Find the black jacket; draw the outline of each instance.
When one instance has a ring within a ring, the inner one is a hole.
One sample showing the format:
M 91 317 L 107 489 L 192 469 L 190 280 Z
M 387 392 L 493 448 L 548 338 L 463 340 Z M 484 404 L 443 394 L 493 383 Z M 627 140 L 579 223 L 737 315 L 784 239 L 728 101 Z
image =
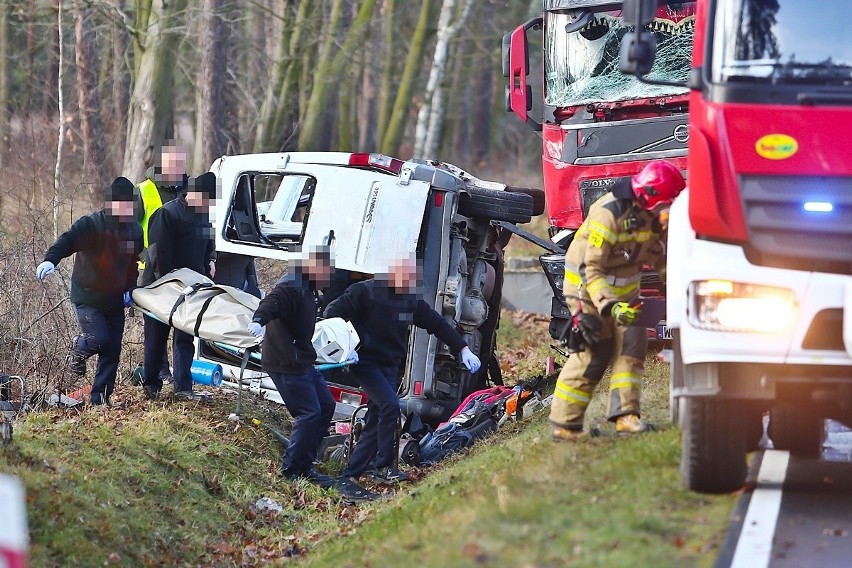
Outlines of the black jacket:
M 149 244 L 146 264 L 142 280 L 142 286 L 150 284 L 174 269 L 181 268 L 188 268 L 210 277 L 210 261 L 216 258 L 214 247 L 213 230 L 208 215 L 194 211 L 187 203 L 184 194 L 165 204 L 154 212 L 149 222 Z
M 437 337 L 457 353 L 466 346 L 464 339 L 441 315 L 427 305 L 423 300 L 412 294 L 399 294 L 387 283 L 372 279 L 352 284 L 343 294 L 328 305 L 324 313 L 325 318 L 340 317 L 351 322 L 360 336 L 359 361 L 387 366 L 398 366 L 404 361 L 408 345 L 410 325 L 414 325 L 424 329 Z
M 121 222 L 104 209 L 80 218 L 65 232 L 61 235 L 45 254 L 44 259 L 58 265 L 61 260 L 76 253 L 71 280 L 71 301 L 76 304 L 83 304 L 102 309 L 119 309 L 123 307 L 123 293 L 135 287 L 138 273 L 137 261 L 143 247 L 141 227 L 133 220 Z
M 266 327 L 262 350 L 261 364 L 265 371 L 283 373 L 305 373 L 316 361 L 316 354 L 312 341 L 317 315 L 318 304 L 314 286 L 306 276 L 298 272 L 287 274 L 278 281 L 272 291 L 263 298 L 253 316 L 253 320 Z

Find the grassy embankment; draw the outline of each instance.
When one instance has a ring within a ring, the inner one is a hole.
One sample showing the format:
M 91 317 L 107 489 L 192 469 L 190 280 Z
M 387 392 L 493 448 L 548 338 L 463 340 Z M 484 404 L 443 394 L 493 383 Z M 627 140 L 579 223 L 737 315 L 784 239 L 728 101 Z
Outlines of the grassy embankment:
M 274 474 L 279 452 L 267 431 L 247 425 L 238 427 L 224 419 L 234 406 L 234 397 L 221 393 L 212 406 L 142 401 L 134 388 L 123 384 L 115 397 L 124 409 L 38 412 L 18 422 L 13 443 L 0 449 L 0 471 L 19 475 L 27 487 L 32 566 L 147 565 L 248 566 L 303 555 L 301 562 L 318 566 L 461 566 L 475 564 L 498 566 L 666 566 L 709 565 L 720 542 L 734 497 L 705 497 L 682 490 L 677 471 L 680 435 L 672 428 L 630 439 L 617 439 L 604 419 L 604 397 L 598 393 L 589 412 L 590 423 L 602 423 L 605 436 L 575 444 L 553 445 L 544 413 L 507 427 L 466 453 L 427 470 L 412 470 L 417 481 L 403 488 L 386 501 L 354 507 L 343 504 L 334 492 L 281 483 Z M 548 352 L 544 319 L 508 312 L 500 330 L 504 371 L 510 376 L 532 376 Z M 667 416 L 666 368 L 650 357 L 645 394 L 646 417 L 661 424 Z M 244 407 L 244 419 L 256 417 L 286 429 L 286 414 L 279 406 L 248 399 Z M 263 512 L 255 504 L 263 496 L 282 504 L 282 513 Z

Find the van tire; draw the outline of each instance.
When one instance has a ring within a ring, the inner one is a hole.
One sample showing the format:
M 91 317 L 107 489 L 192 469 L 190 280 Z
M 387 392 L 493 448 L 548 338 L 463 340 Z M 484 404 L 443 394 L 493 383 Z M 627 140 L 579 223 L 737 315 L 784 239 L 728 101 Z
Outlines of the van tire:
M 531 220 L 533 209 L 533 197 L 524 193 L 515 193 L 507 191 L 471 187 L 465 189 L 459 196 L 458 213 L 469 217 L 480 218 L 518 223 L 526 223 Z
M 532 217 L 541 215 L 545 212 L 546 206 L 545 193 L 543 190 L 536 188 L 521 187 L 507 186 L 505 191 L 512 193 L 520 193 L 528 195 L 533 199 Z
M 780 403 L 771 408 L 768 434 L 776 449 L 789 451 L 792 456 L 803 458 L 816 458 L 820 456 L 824 433 L 824 421 L 822 417 L 811 409 L 788 403 Z

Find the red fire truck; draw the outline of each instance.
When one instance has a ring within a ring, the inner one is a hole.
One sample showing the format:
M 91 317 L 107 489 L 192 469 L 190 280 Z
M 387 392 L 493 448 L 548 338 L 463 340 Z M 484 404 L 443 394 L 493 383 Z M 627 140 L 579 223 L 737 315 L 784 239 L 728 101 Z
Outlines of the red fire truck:
M 666 158 L 686 169 L 688 89 L 684 86 L 688 75 L 694 28 L 694 2 L 672 2 L 659 8 L 649 25 L 658 41 L 656 62 L 649 76 L 666 82 L 653 85 L 621 73 L 618 64 L 620 43 L 628 28 L 623 19 L 620 2 L 601 0 L 543 0 L 542 14 L 517 27 L 503 38 L 503 72 L 509 79 L 506 97 L 507 108 L 541 134 L 544 189 L 551 240 L 566 249 L 575 230 L 580 226 L 590 205 L 605 193 L 618 179 L 636 174 L 651 159 Z M 540 259 L 554 292 L 551 334 L 558 333 L 568 313 L 562 302 L 563 253 L 555 252 Z M 529 31 L 541 29 L 541 97 L 530 82 Z M 662 283 L 655 273 L 648 271 L 643 279 L 643 296 L 662 296 Z M 667 335 L 664 326 L 658 331 L 661 339 Z
M 852 158 L 852 32 L 842 14 L 848 10 L 848 0 L 843 0 L 708 0 L 696 1 L 694 51 L 689 75 L 689 187 L 675 202 L 670 213 L 667 288 L 667 321 L 673 329 L 672 407 L 683 432 L 682 471 L 687 487 L 702 492 L 727 492 L 739 488 L 746 478 L 746 453 L 756 448 L 762 435 L 761 418 L 770 411 L 769 434 L 775 448 L 800 456 L 820 457 L 826 417 L 852 425 Z M 622 69 L 641 78 L 653 67 L 655 38 L 645 31 L 660 9 L 657 0 L 624 1 L 625 19 L 640 26 L 623 40 Z

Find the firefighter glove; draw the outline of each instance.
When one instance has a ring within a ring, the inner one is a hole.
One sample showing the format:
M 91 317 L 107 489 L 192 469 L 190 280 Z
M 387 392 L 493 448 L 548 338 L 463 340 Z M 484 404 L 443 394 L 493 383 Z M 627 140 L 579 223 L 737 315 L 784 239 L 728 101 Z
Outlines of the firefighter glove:
M 596 317 L 590 314 L 584 313 L 579 313 L 577 320 L 577 326 L 582 336 L 584 343 L 590 347 L 594 345 L 599 341 L 602 328 L 601 321 Z
M 467 346 L 461 350 L 460 355 L 461 360 L 465 367 L 472 373 L 476 373 L 479 369 L 481 365 L 480 359 L 474 354 L 472 352 Z
M 45 261 L 38 265 L 36 274 L 38 279 L 42 281 L 49 275 L 55 271 L 55 265 L 49 261 Z
M 347 363 L 356 364 L 359 362 L 359 356 L 357 352 L 353 350 L 353 351 L 346 360 Z
M 620 326 L 629 326 L 633 324 L 639 316 L 641 312 L 641 306 L 633 307 L 628 302 L 617 302 L 612 305 L 610 313 L 616 324 Z
M 249 324 L 247 329 L 249 333 L 258 338 L 263 337 L 264 333 L 263 326 L 258 322 L 253 321 Z
M 132 302 L 132 299 L 130 291 L 125 291 L 124 293 L 123 300 L 123 304 L 126 308 L 127 307 L 131 306 Z

